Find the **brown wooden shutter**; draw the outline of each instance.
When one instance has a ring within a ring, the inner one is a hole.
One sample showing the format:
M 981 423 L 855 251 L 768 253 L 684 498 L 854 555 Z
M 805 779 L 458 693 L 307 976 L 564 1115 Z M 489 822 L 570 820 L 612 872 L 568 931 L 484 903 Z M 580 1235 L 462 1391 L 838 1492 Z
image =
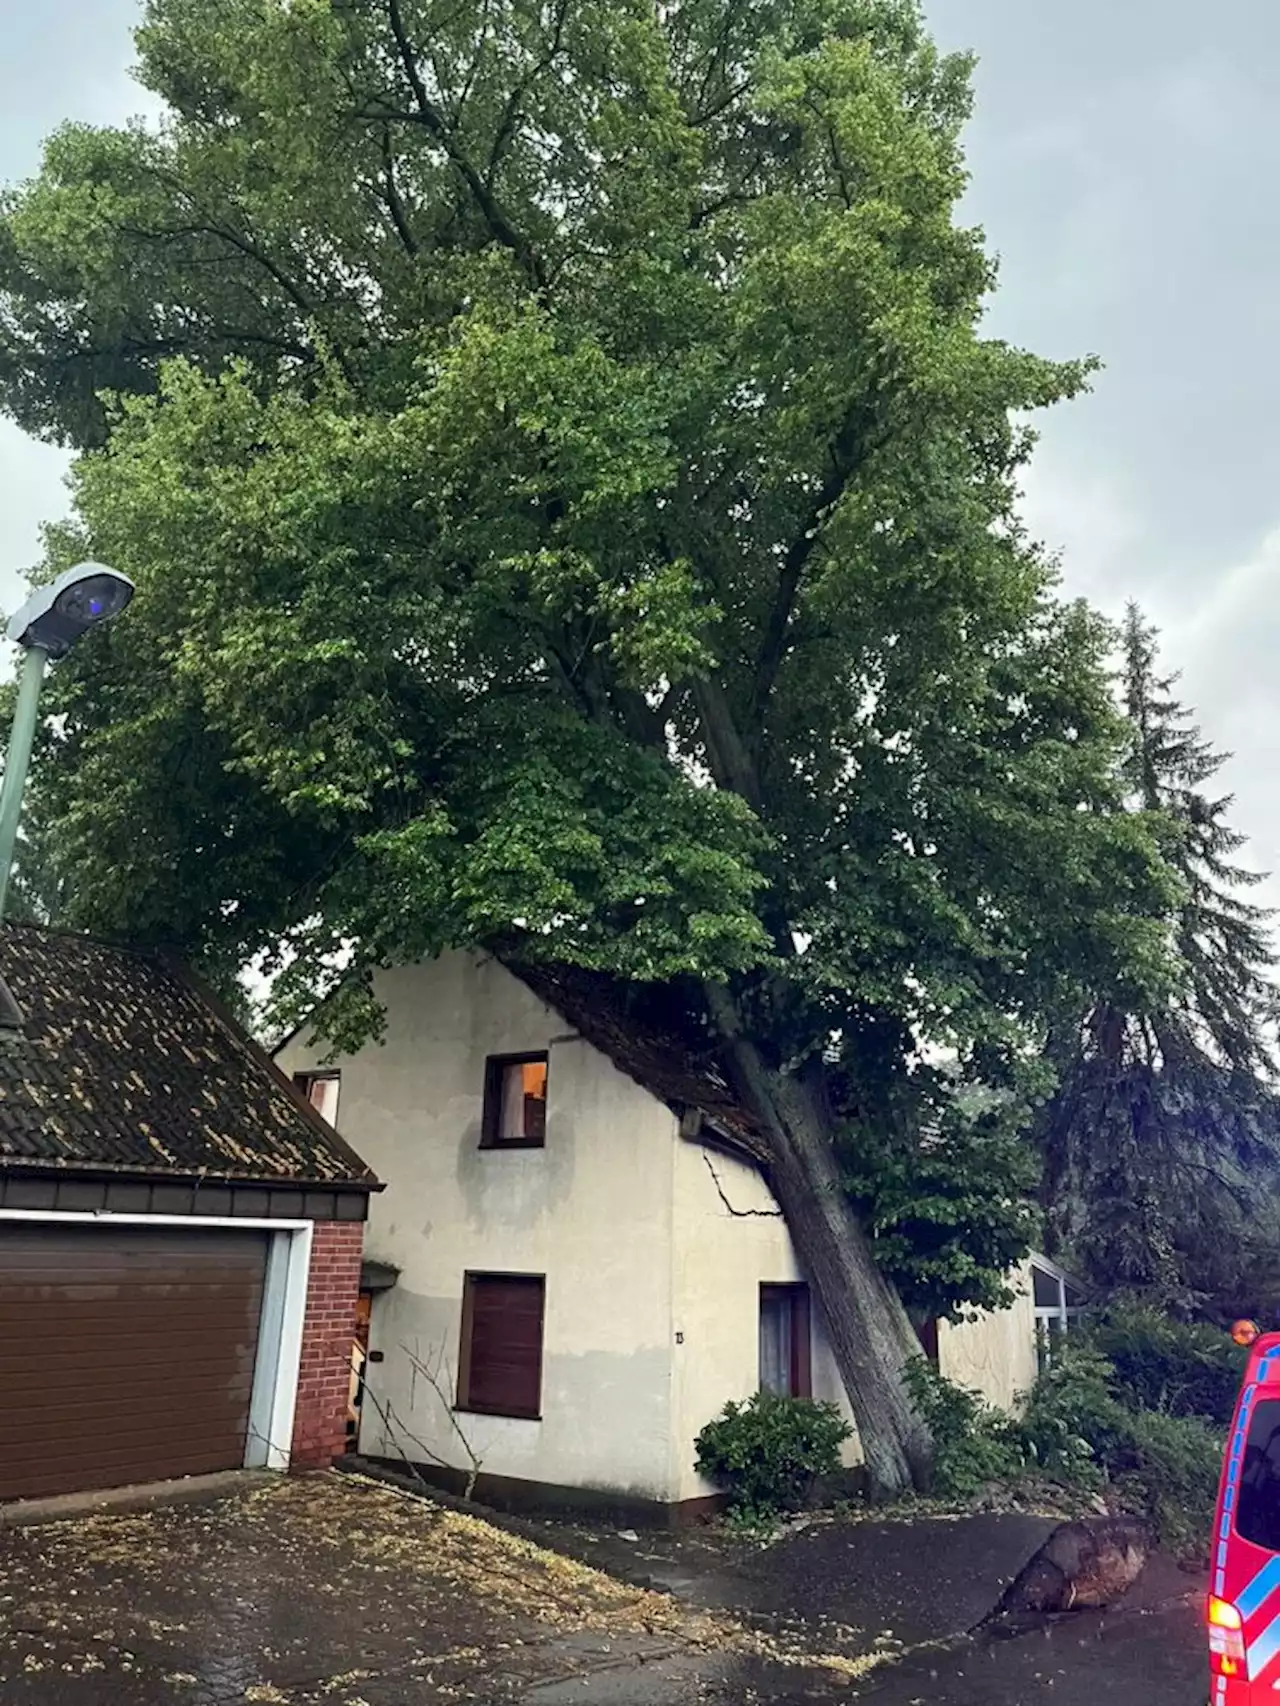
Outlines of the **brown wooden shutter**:
M 792 1288 L 793 1327 L 792 1332 L 792 1396 L 810 1398 L 812 1393 L 811 1313 L 808 1285 L 801 1283 Z
M 477 1274 L 465 1275 L 459 1396 L 460 1407 L 480 1412 L 537 1419 L 541 1410 L 541 1373 L 545 1282 L 542 1276 Z

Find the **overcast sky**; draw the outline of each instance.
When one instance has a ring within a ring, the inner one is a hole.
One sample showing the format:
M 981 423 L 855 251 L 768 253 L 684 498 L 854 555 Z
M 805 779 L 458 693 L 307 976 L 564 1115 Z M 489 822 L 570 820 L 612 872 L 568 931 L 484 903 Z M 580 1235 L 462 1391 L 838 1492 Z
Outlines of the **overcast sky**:
M 942 43 L 980 55 L 969 149 L 973 183 L 967 210 L 1002 258 L 1002 285 L 989 317 L 993 331 L 1050 355 L 1099 354 L 1107 364 L 1092 396 L 1045 418 L 1043 444 L 1027 484 L 1026 509 L 1039 534 L 1063 549 L 1066 584 L 1116 614 L 1135 595 L 1166 631 L 1166 649 L 1213 740 L 1237 754 L 1228 776 L 1256 863 L 1280 873 L 1280 388 L 1280 118 L 1274 116 L 1274 69 L 1280 62 L 1280 0 L 1227 0 L 1208 29 L 1203 4 L 1181 0 L 925 0 Z M 64 117 L 118 122 L 144 103 L 128 81 L 133 0 L 43 0 L 39 6 L 8 6 L 0 71 L 0 180 L 18 179 L 35 169 L 41 138 Z M 64 510 L 61 454 L 29 443 L 0 421 L 0 607 L 17 604 L 21 569 L 36 556 L 38 522 Z

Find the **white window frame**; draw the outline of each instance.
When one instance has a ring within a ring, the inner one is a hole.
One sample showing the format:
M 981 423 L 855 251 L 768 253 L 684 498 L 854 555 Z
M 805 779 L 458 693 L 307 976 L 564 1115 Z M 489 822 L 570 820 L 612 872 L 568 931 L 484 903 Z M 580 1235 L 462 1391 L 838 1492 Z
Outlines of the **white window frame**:
M 1037 1343 L 1042 1344 L 1048 1352 L 1054 1332 L 1065 1334 L 1084 1312 L 1081 1308 L 1067 1305 L 1067 1287 L 1078 1289 L 1078 1285 L 1065 1272 L 1049 1259 L 1034 1253 L 1030 1258 L 1033 1302 Z M 1050 1305 L 1035 1304 L 1035 1278 L 1037 1273 L 1056 1284 L 1057 1301 Z
M 4 1222 L 99 1225 L 105 1227 L 179 1227 L 186 1229 L 261 1231 L 270 1234 L 251 1398 L 244 1467 L 286 1471 L 289 1467 L 299 1384 L 302 1343 L 314 1224 L 311 1220 L 277 1220 L 243 1217 L 126 1214 L 103 1210 L 86 1212 L 0 1209 L 0 1237 Z

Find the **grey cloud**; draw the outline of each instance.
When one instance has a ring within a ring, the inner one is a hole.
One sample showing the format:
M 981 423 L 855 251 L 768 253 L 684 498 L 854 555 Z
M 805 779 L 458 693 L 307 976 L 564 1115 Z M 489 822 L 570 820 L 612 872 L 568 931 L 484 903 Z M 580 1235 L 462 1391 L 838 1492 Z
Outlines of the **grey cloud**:
M 927 9 L 942 41 L 978 51 L 977 110 L 968 138 L 973 179 L 966 207 L 1002 257 L 1001 289 L 988 318 L 992 331 L 1053 355 L 1097 352 L 1107 364 L 1090 397 L 1049 415 L 1025 494 L 1026 513 L 1039 534 L 1062 548 L 1065 581 L 1115 615 L 1135 595 L 1166 631 L 1166 652 L 1211 739 L 1235 752 L 1225 781 L 1237 793 L 1236 822 L 1253 838 L 1253 862 L 1280 871 L 1280 731 L 1280 544 L 1280 443 L 1275 400 L 1280 391 L 1280 333 L 1275 282 L 1280 275 L 1280 127 L 1274 119 L 1274 72 L 1280 60 L 1280 11 L 1271 0 L 1235 0 L 1212 17 L 1188 0 L 932 0 Z

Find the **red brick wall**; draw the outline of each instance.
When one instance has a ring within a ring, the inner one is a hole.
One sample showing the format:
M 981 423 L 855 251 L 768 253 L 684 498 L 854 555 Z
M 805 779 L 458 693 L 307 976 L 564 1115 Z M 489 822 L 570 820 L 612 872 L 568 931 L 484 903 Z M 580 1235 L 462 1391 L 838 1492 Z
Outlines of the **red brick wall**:
M 316 1222 L 314 1227 L 290 1468 L 296 1471 L 327 1468 L 345 1449 L 345 1431 L 364 1230 L 363 1223 Z

